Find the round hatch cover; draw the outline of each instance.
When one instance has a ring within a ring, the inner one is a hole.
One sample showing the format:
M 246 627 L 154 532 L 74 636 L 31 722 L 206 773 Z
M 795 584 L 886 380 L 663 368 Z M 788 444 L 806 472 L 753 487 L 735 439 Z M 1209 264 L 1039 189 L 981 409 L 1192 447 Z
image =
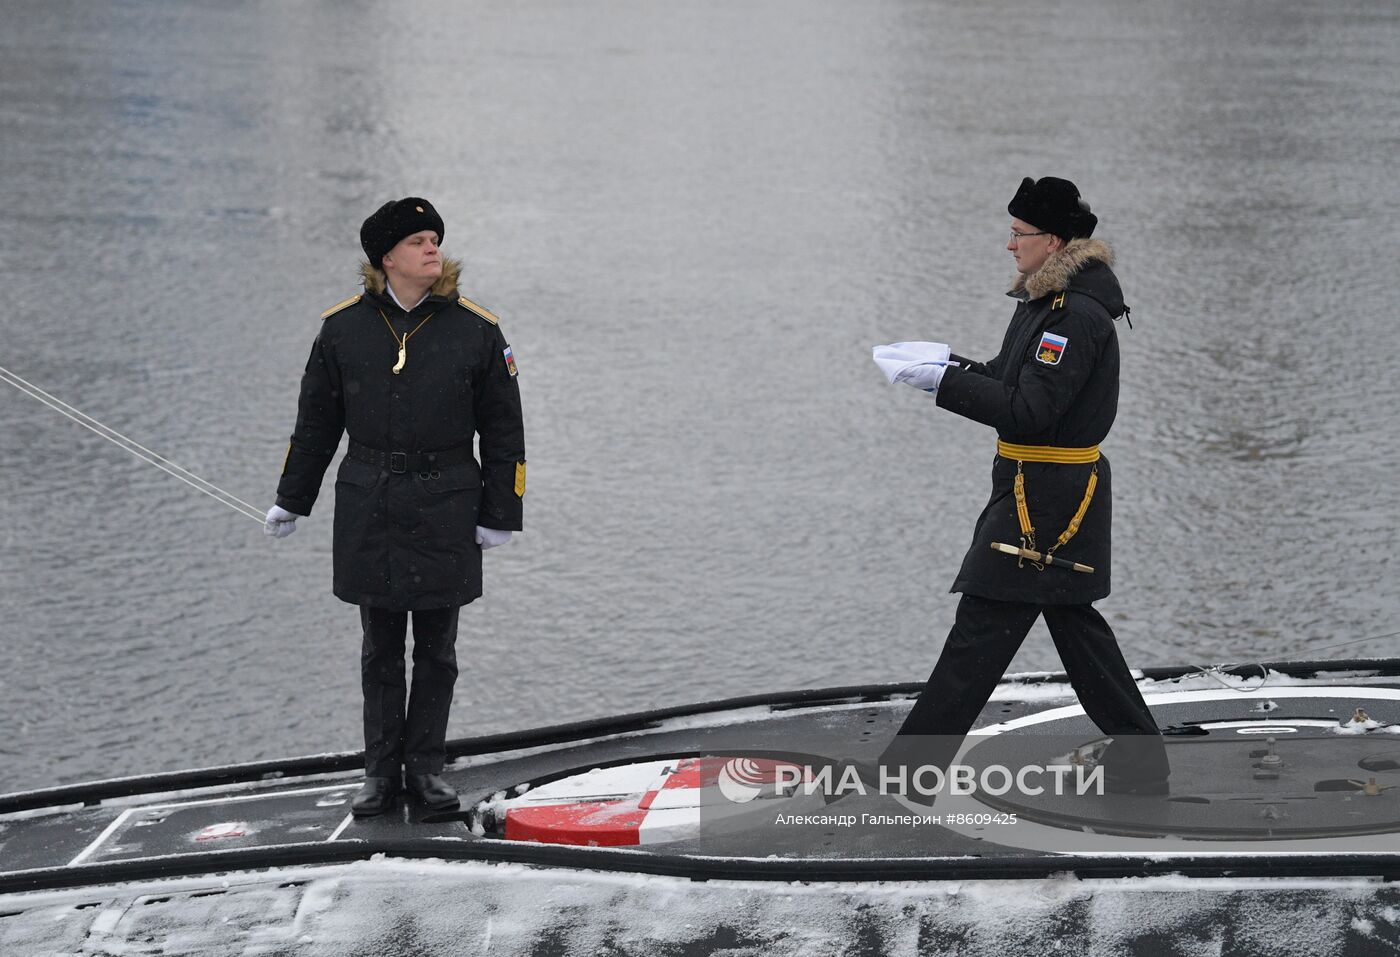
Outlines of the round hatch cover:
M 1224 692 L 1161 696 L 1150 703 L 1164 734 L 1171 774 L 1168 795 L 1123 795 L 1070 788 L 1033 794 L 1014 788 L 999 794 L 977 792 L 976 800 L 1038 823 L 1104 834 L 1226 840 L 1308 839 L 1400 832 L 1400 694 L 1391 689 L 1334 687 L 1321 689 L 1282 688 L 1247 694 Z M 1111 739 L 1096 732 L 1080 709 L 1065 708 L 1008 722 L 972 739 L 959 761 L 971 768 L 1082 765 L 1092 772 L 1097 756 Z M 1260 697 L 1269 697 L 1272 708 L 1259 709 Z

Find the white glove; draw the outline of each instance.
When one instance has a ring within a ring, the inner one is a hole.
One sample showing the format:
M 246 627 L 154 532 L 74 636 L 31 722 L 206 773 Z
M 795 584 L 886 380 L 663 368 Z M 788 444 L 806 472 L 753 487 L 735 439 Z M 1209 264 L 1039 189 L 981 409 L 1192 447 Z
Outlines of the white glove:
M 938 388 L 947 366 L 958 364 L 949 360 L 950 348 L 947 344 L 935 342 L 901 342 L 892 344 L 873 347 L 873 359 L 891 384 L 903 383 L 932 393 Z
M 290 535 L 296 531 L 295 522 L 300 516 L 274 505 L 268 512 L 265 519 L 264 531 L 267 535 L 277 538 L 282 538 Z
M 508 543 L 513 533 L 508 530 L 499 530 L 481 526 L 476 526 L 475 541 L 483 550 Z
M 940 364 L 926 363 L 907 367 L 898 374 L 895 381 L 903 383 L 928 392 L 936 391 L 946 370 L 946 364 Z

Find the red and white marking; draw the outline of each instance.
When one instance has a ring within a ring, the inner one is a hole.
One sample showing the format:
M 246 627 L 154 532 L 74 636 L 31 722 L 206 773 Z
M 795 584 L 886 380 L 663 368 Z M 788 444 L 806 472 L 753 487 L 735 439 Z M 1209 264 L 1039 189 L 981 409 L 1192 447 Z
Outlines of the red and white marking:
M 823 802 L 820 794 L 806 794 L 792 782 L 811 780 L 810 772 L 798 763 L 766 759 L 707 756 L 653 761 L 596 769 L 544 784 L 496 807 L 497 821 L 504 807 L 504 837 L 508 840 L 590 846 L 622 846 L 660 843 L 699 836 L 702 820 L 707 831 L 768 820 L 780 804 L 784 813 Z M 721 790 L 721 774 L 738 779 L 740 789 L 751 788 L 751 793 L 739 793 L 730 785 Z
M 193 836 L 194 842 L 204 842 L 224 839 L 245 837 L 252 833 L 246 822 L 235 821 L 215 824 L 207 826 Z

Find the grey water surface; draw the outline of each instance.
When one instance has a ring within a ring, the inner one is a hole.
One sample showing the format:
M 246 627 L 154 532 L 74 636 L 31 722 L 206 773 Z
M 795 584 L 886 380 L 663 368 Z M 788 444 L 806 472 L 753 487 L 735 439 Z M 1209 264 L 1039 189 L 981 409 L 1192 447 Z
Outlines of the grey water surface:
M 1400 9 L 1391 0 L 1087 3 L 768 0 L 424 3 L 0 2 L 0 365 L 262 509 L 270 505 L 295 412 L 298 379 L 323 309 L 355 293 L 358 223 L 387 198 L 427 195 L 446 218 L 446 252 L 465 261 L 462 292 L 497 311 L 519 362 L 530 463 L 524 534 L 486 556 L 486 597 L 463 610 L 454 737 L 765 691 L 924 678 L 957 604 L 947 591 L 988 488 L 994 435 L 910 389 L 887 387 L 869 357 L 874 343 L 933 338 L 990 358 L 1010 314 L 1006 203 L 1022 176 L 1061 175 L 1080 183 L 1113 247 L 1136 328 L 1119 327 L 1124 376 L 1118 424 L 1105 446 L 1115 468 L 1114 595 L 1101 604 L 1134 666 L 1396 652 L 1400 627 L 1397 573 L 1400 365 L 1396 272 L 1400 235 Z M 359 745 L 358 615 L 330 594 L 330 487 L 294 537 L 274 543 L 255 524 L 0 383 L 0 791 L 123 774 L 354 748 Z M 1037 626 L 1014 668 L 1057 669 L 1053 647 Z

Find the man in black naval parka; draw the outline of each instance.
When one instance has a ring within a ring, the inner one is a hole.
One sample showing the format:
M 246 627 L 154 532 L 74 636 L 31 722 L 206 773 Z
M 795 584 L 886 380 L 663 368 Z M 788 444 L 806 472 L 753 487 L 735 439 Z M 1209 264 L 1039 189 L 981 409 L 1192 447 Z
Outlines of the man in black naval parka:
M 1108 459 L 1096 450 L 1114 424 L 1119 386 L 1119 350 L 1114 321 L 1126 312 L 1109 245 L 1091 238 L 1097 219 L 1069 180 L 1025 178 L 1008 207 L 1012 232 L 1007 247 L 1016 260 L 1017 276 L 1009 295 L 1019 300 L 997 356 L 984 364 L 955 355 L 927 381 L 910 383 L 935 393 L 938 406 L 996 429 L 998 444 L 992 467 L 992 491 L 952 589 L 962 593 L 953 627 L 928 682 L 880 763 L 907 769 L 924 763 L 946 768 L 1038 616 L 1043 616 L 1073 687 L 1090 720 L 1115 739 L 1102 758 L 1109 791 L 1164 794 L 1169 770 L 1157 725 L 1139 693 L 1110 628 L 1091 603 L 1110 594 L 1111 476 Z M 1090 574 L 996 551 L 993 542 L 1025 548 L 1093 568 Z
M 482 550 L 508 541 L 512 531 L 521 529 L 525 471 L 522 416 L 515 359 L 495 316 L 457 293 L 460 264 L 441 255 L 444 223 L 428 200 L 412 197 L 384 204 L 361 228 L 363 293 L 326 310 L 302 379 L 297 420 L 266 529 L 277 538 L 293 532 L 297 517 L 309 515 L 343 431 L 350 439 L 336 478 L 333 535 L 333 590 L 340 599 L 360 606 L 363 641 L 361 655 L 367 779 L 351 806 L 356 815 L 374 815 L 389 808 L 402 787 L 431 808 L 455 806 L 458 795 L 442 778 L 448 717 L 457 670 L 455 648 L 459 607 L 482 595 Z M 412 693 L 405 684 L 405 639 L 409 614 L 413 620 Z M 479 434 L 480 465 L 472 451 Z

